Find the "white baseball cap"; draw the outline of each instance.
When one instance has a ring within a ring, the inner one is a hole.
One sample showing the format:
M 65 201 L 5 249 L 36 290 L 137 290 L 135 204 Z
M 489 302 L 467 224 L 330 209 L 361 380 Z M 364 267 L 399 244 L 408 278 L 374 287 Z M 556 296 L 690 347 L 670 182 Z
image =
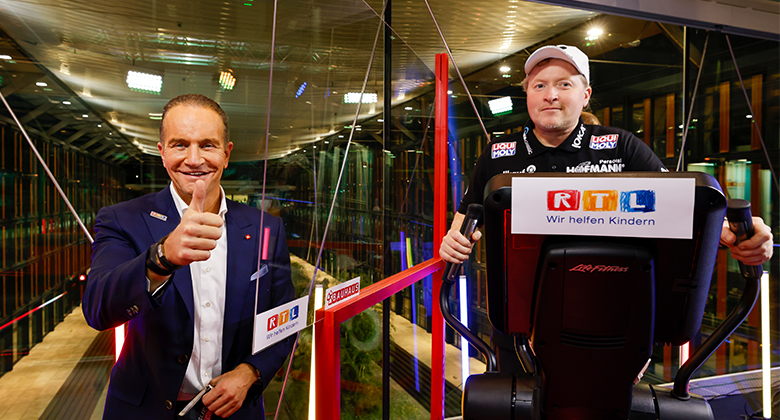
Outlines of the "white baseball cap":
M 552 58 L 564 60 L 572 65 L 578 70 L 580 74 L 584 76 L 588 84 L 590 84 L 589 69 L 589 60 L 586 54 L 576 47 L 564 45 L 558 45 L 554 46 L 550 45 L 539 48 L 530 55 L 524 66 L 525 74 L 529 75 L 533 69 L 540 61 Z

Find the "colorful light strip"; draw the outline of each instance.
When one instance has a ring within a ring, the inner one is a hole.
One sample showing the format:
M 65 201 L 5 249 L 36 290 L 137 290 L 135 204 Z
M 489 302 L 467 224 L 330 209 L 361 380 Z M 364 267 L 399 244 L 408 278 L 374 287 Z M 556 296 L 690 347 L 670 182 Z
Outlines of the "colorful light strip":
M 767 419 L 772 419 L 772 388 L 771 365 L 771 358 L 770 345 L 771 341 L 770 332 L 771 332 L 770 325 L 769 278 L 769 273 L 765 271 L 762 276 L 761 283 L 760 299 L 761 309 L 761 324 L 762 346 L 762 379 L 763 417 Z
M 416 318 L 417 320 L 417 313 L 416 292 L 415 283 L 412 283 L 411 288 L 412 323 L 414 340 L 413 339 L 414 347 L 415 375 L 415 387 L 418 392 L 420 391 L 419 368 L 418 340 Z M 406 237 L 406 259 L 407 267 L 410 268 L 414 266 L 412 256 L 411 245 L 410 238 Z
M 465 275 L 459 275 L 459 291 L 460 313 L 460 320 L 463 325 L 468 326 L 468 291 L 466 281 L 467 279 Z M 462 384 L 465 390 L 466 379 L 467 380 L 470 374 L 469 353 L 469 345 L 465 338 L 461 337 L 461 355 L 462 377 Z
M 125 324 L 123 324 L 114 328 L 115 335 L 115 362 L 117 361 L 123 347 L 125 336 Z
M 55 297 L 33 309 L 1 326 L 0 327 L 0 331 L 7 327 L 19 320 L 46 306 L 59 299 L 63 296 L 69 292 L 63 292 L 63 293 Z
M 311 357 L 310 376 L 309 411 L 308 420 L 315 420 L 316 415 L 315 412 L 315 353 L 315 342 L 314 338 L 315 330 L 314 325 L 312 325 L 312 346 Z M 314 291 L 314 309 L 315 311 L 323 307 L 323 301 L 324 293 L 322 284 L 316 284 Z

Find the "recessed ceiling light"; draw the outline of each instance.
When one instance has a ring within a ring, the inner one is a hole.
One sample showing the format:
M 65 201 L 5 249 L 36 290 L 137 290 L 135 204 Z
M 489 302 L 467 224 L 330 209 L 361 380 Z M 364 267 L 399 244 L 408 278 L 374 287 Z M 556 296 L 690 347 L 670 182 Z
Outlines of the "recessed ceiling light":
M 36 86 L 43 87 L 44 87 L 48 86 L 46 82 L 36 82 Z
M 7 60 L 12 60 L 12 57 L 9 55 L 0 55 L 0 59 Z
M 506 73 L 510 71 L 511 69 L 510 67 L 503 65 L 505 66 L 501 66 L 499 70 L 504 73 Z
M 66 100 L 67 101 L 62 101 L 61 103 L 65 105 L 71 105 L 71 102 Z
M 162 76 L 153 74 L 144 73 L 133 71 L 128 71 L 126 81 L 128 87 L 133 90 L 148 92 L 159 94 L 163 83 Z
M 83 119 L 84 118 L 88 118 L 90 116 L 87 114 L 82 114 Z

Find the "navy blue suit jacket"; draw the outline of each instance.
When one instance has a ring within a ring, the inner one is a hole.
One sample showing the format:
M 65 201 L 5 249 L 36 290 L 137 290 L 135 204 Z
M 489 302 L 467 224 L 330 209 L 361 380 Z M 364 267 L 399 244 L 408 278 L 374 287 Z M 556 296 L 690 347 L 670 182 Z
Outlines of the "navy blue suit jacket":
M 153 298 L 147 289 L 145 261 L 148 248 L 177 227 L 180 219 L 168 186 L 165 190 L 101 209 L 98 213 L 91 268 L 82 302 L 84 315 L 89 325 L 98 330 L 107 330 L 129 321 L 126 340 L 118 361 L 112 370 L 103 418 L 116 419 L 153 419 L 176 418 L 175 405 L 193 347 L 193 296 L 190 269 L 185 267 L 175 272 L 161 296 Z M 292 345 L 291 337 L 252 356 L 253 316 L 256 281 L 260 281 L 257 313 L 262 312 L 292 300 L 294 295 L 284 228 L 280 219 L 265 213 L 263 223 L 270 231 L 267 260 L 261 261 L 260 277 L 255 281 L 250 279 L 257 270 L 260 241 L 263 236 L 260 227 L 261 210 L 228 200 L 225 218 L 228 243 L 227 279 L 222 350 L 222 373 L 228 372 L 244 361 L 260 370 L 265 387 L 284 362 Z M 263 418 L 262 390 L 258 383 L 251 388 L 242 406 L 230 419 Z

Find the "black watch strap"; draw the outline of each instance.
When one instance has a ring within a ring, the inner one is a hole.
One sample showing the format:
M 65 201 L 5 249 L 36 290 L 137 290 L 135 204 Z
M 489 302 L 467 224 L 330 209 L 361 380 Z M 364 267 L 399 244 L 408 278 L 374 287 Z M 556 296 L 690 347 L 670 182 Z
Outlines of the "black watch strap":
M 160 246 L 159 243 L 154 243 L 147 252 L 146 261 L 146 267 L 151 271 L 159 275 L 165 276 L 169 276 L 173 274 L 173 270 L 169 270 L 158 263 L 156 256 L 158 253 L 157 248 Z
M 166 269 L 172 272 L 181 268 L 183 266 L 173 264 L 165 257 L 163 245 L 166 239 L 167 239 L 167 235 L 161 239 L 157 244 L 156 253 L 157 251 L 157 256 L 161 265 Z

